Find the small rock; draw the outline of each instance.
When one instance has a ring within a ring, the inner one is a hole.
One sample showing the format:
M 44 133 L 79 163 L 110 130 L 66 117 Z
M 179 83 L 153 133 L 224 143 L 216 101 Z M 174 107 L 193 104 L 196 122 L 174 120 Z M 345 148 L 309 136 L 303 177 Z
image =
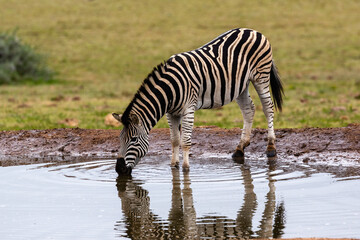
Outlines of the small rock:
M 105 125 L 110 126 L 116 127 L 120 127 L 121 125 L 121 123 L 117 120 L 115 119 L 111 113 L 110 113 L 105 116 L 105 120 L 104 121 Z
M 318 101 L 321 103 L 325 103 L 329 101 L 330 100 L 322 98 Z
M 65 100 L 65 97 L 61 95 L 57 95 L 59 96 L 53 97 L 52 96 L 51 101 L 56 101 L 57 102 Z
M 73 127 L 77 127 L 79 124 L 79 120 L 75 119 L 71 119 L 67 118 L 63 120 L 58 122 L 58 124 L 63 124 L 67 126 Z
M 303 163 L 308 163 L 310 159 L 311 158 L 307 157 L 303 159 Z
M 57 107 L 57 104 L 53 103 L 49 103 L 51 104 L 46 104 L 47 107 Z
M 25 103 L 18 105 L 17 108 L 30 108 L 31 106 Z
M 306 91 L 306 95 L 313 97 L 316 97 L 317 95 L 317 93 L 312 91 L 308 91 L 307 93 Z
M 338 106 L 331 108 L 331 111 L 336 112 L 342 111 L 346 111 L 346 107 L 342 106 Z
M 303 154 L 300 152 L 295 152 L 293 155 L 297 157 Z
M 278 134 L 277 133 L 276 138 L 282 138 L 286 135 L 284 134 Z
M 82 99 L 78 96 L 74 96 L 72 99 L 72 101 L 80 101 Z

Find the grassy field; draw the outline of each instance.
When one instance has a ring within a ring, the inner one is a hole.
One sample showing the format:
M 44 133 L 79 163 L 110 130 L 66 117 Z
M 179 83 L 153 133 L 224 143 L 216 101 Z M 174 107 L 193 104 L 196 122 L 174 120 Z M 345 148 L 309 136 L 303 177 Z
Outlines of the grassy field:
M 258 30 L 268 37 L 272 45 L 275 59 L 284 83 L 286 95 L 283 112 L 275 115 L 275 128 L 294 127 L 340 127 L 360 120 L 360 4 L 358 0 L 287 1 L 283 0 L 241 1 L 237 0 L 197 1 L 185 1 L 145 0 L 133 1 L 95 0 L 91 1 L 55 0 L 0 0 L 0 32 L 17 29 L 17 35 L 25 42 L 35 47 L 40 52 L 48 55 L 48 65 L 58 73 L 56 81 L 46 84 L 0 85 L 0 130 L 33 129 L 42 129 L 75 126 L 83 128 L 112 128 L 104 124 L 104 118 L 109 113 L 123 111 L 141 83 L 154 66 L 176 53 L 194 49 L 206 43 L 227 30 L 238 27 L 246 27 Z M 242 126 L 242 116 L 237 105 L 233 103 L 220 109 L 197 111 L 195 125 L 215 125 L 227 128 Z M 257 95 L 251 90 L 257 111 L 255 115 L 254 127 L 267 128 Z M 156 127 L 168 127 L 164 117 Z

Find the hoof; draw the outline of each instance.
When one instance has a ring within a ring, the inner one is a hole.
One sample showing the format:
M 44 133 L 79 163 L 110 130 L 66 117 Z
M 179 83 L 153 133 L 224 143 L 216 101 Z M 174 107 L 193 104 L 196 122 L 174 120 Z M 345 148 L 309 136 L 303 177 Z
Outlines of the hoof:
M 232 155 L 232 159 L 236 162 L 242 164 L 244 163 L 244 152 L 237 149 Z
M 186 172 L 190 172 L 190 167 L 182 167 L 182 171 L 186 173 Z
M 183 172 L 190 172 L 190 168 L 184 168 L 183 166 Z
M 179 169 L 179 162 L 177 162 L 174 164 L 170 163 L 172 164 L 170 165 L 172 169 Z
M 115 167 L 116 172 L 120 175 L 131 175 L 132 171 L 132 168 L 128 166 L 127 167 L 124 159 L 125 158 L 118 158 L 116 164 L 116 169 Z
M 232 158 L 236 159 L 237 158 L 244 158 L 244 152 L 237 149 L 232 155 Z
M 267 157 L 275 157 L 276 155 L 276 149 L 269 149 L 271 150 L 267 150 L 266 153 Z

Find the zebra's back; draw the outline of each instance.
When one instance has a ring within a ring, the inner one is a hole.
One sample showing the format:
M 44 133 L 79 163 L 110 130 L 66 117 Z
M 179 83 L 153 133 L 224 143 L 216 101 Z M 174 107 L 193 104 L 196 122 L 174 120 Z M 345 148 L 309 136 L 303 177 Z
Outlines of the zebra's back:
M 252 80 L 262 72 L 270 72 L 272 61 L 271 47 L 267 39 L 259 32 L 249 29 L 233 29 L 221 35 L 208 43 L 197 49 L 172 56 L 168 61 L 172 66 L 176 66 L 181 76 L 180 81 L 188 81 L 182 85 L 189 84 L 193 90 L 186 95 L 193 98 L 188 101 L 196 101 L 196 109 L 216 108 L 229 103 L 239 96 L 246 88 L 250 79 Z M 196 95 L 195 99 L 192 93 Z

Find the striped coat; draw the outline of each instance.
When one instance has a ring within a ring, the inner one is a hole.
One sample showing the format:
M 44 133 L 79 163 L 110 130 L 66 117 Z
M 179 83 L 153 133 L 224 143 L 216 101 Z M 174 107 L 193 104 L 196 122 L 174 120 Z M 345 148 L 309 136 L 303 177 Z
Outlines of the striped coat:
M 148 144 L 147 135 L 152 128 L 166 113 L 171 131 L 171 139 L 173 152 L 171 166 L 179 166 L 179 148 L 181 144 L 183 151 L 183 169 L 189 169 L 189 152 L 191 144 L 191 136 L 194 119 L 194 110 L 216 108 L 236 100 L 242 112 L 244 119 L 244 126 L 240 142 L 232 157 L 237 158 L 244 156 L 244 148 L 249 145 L 252 124 L 255 108 L 248 91 L 249 84 L 251 81 L 260 97 L 269 128 L 267 154 L 270 158 L 276 154 L 273 124 L 274 106 L 270 93 L 271 88 L 275 105 L 278 109 L 282 109 L 282 100 L 283 88 L 274 63 L 270 43 L 261 33 L 248 29 L 233 29 L 221 35 L 210 42 L 195 50 L 174 55 L 162 64 L 158 65 L 146 78 L 122 116 L 114 114 L 115 118 L 122 122 L 124 126 L 119 153 L 118 163 L 119 169 L 132 169 L 139 158 L 146 154 Z M 133 143 L 131 139 L 135 140 L 134 136 L 141 138 L 141 142 Z

